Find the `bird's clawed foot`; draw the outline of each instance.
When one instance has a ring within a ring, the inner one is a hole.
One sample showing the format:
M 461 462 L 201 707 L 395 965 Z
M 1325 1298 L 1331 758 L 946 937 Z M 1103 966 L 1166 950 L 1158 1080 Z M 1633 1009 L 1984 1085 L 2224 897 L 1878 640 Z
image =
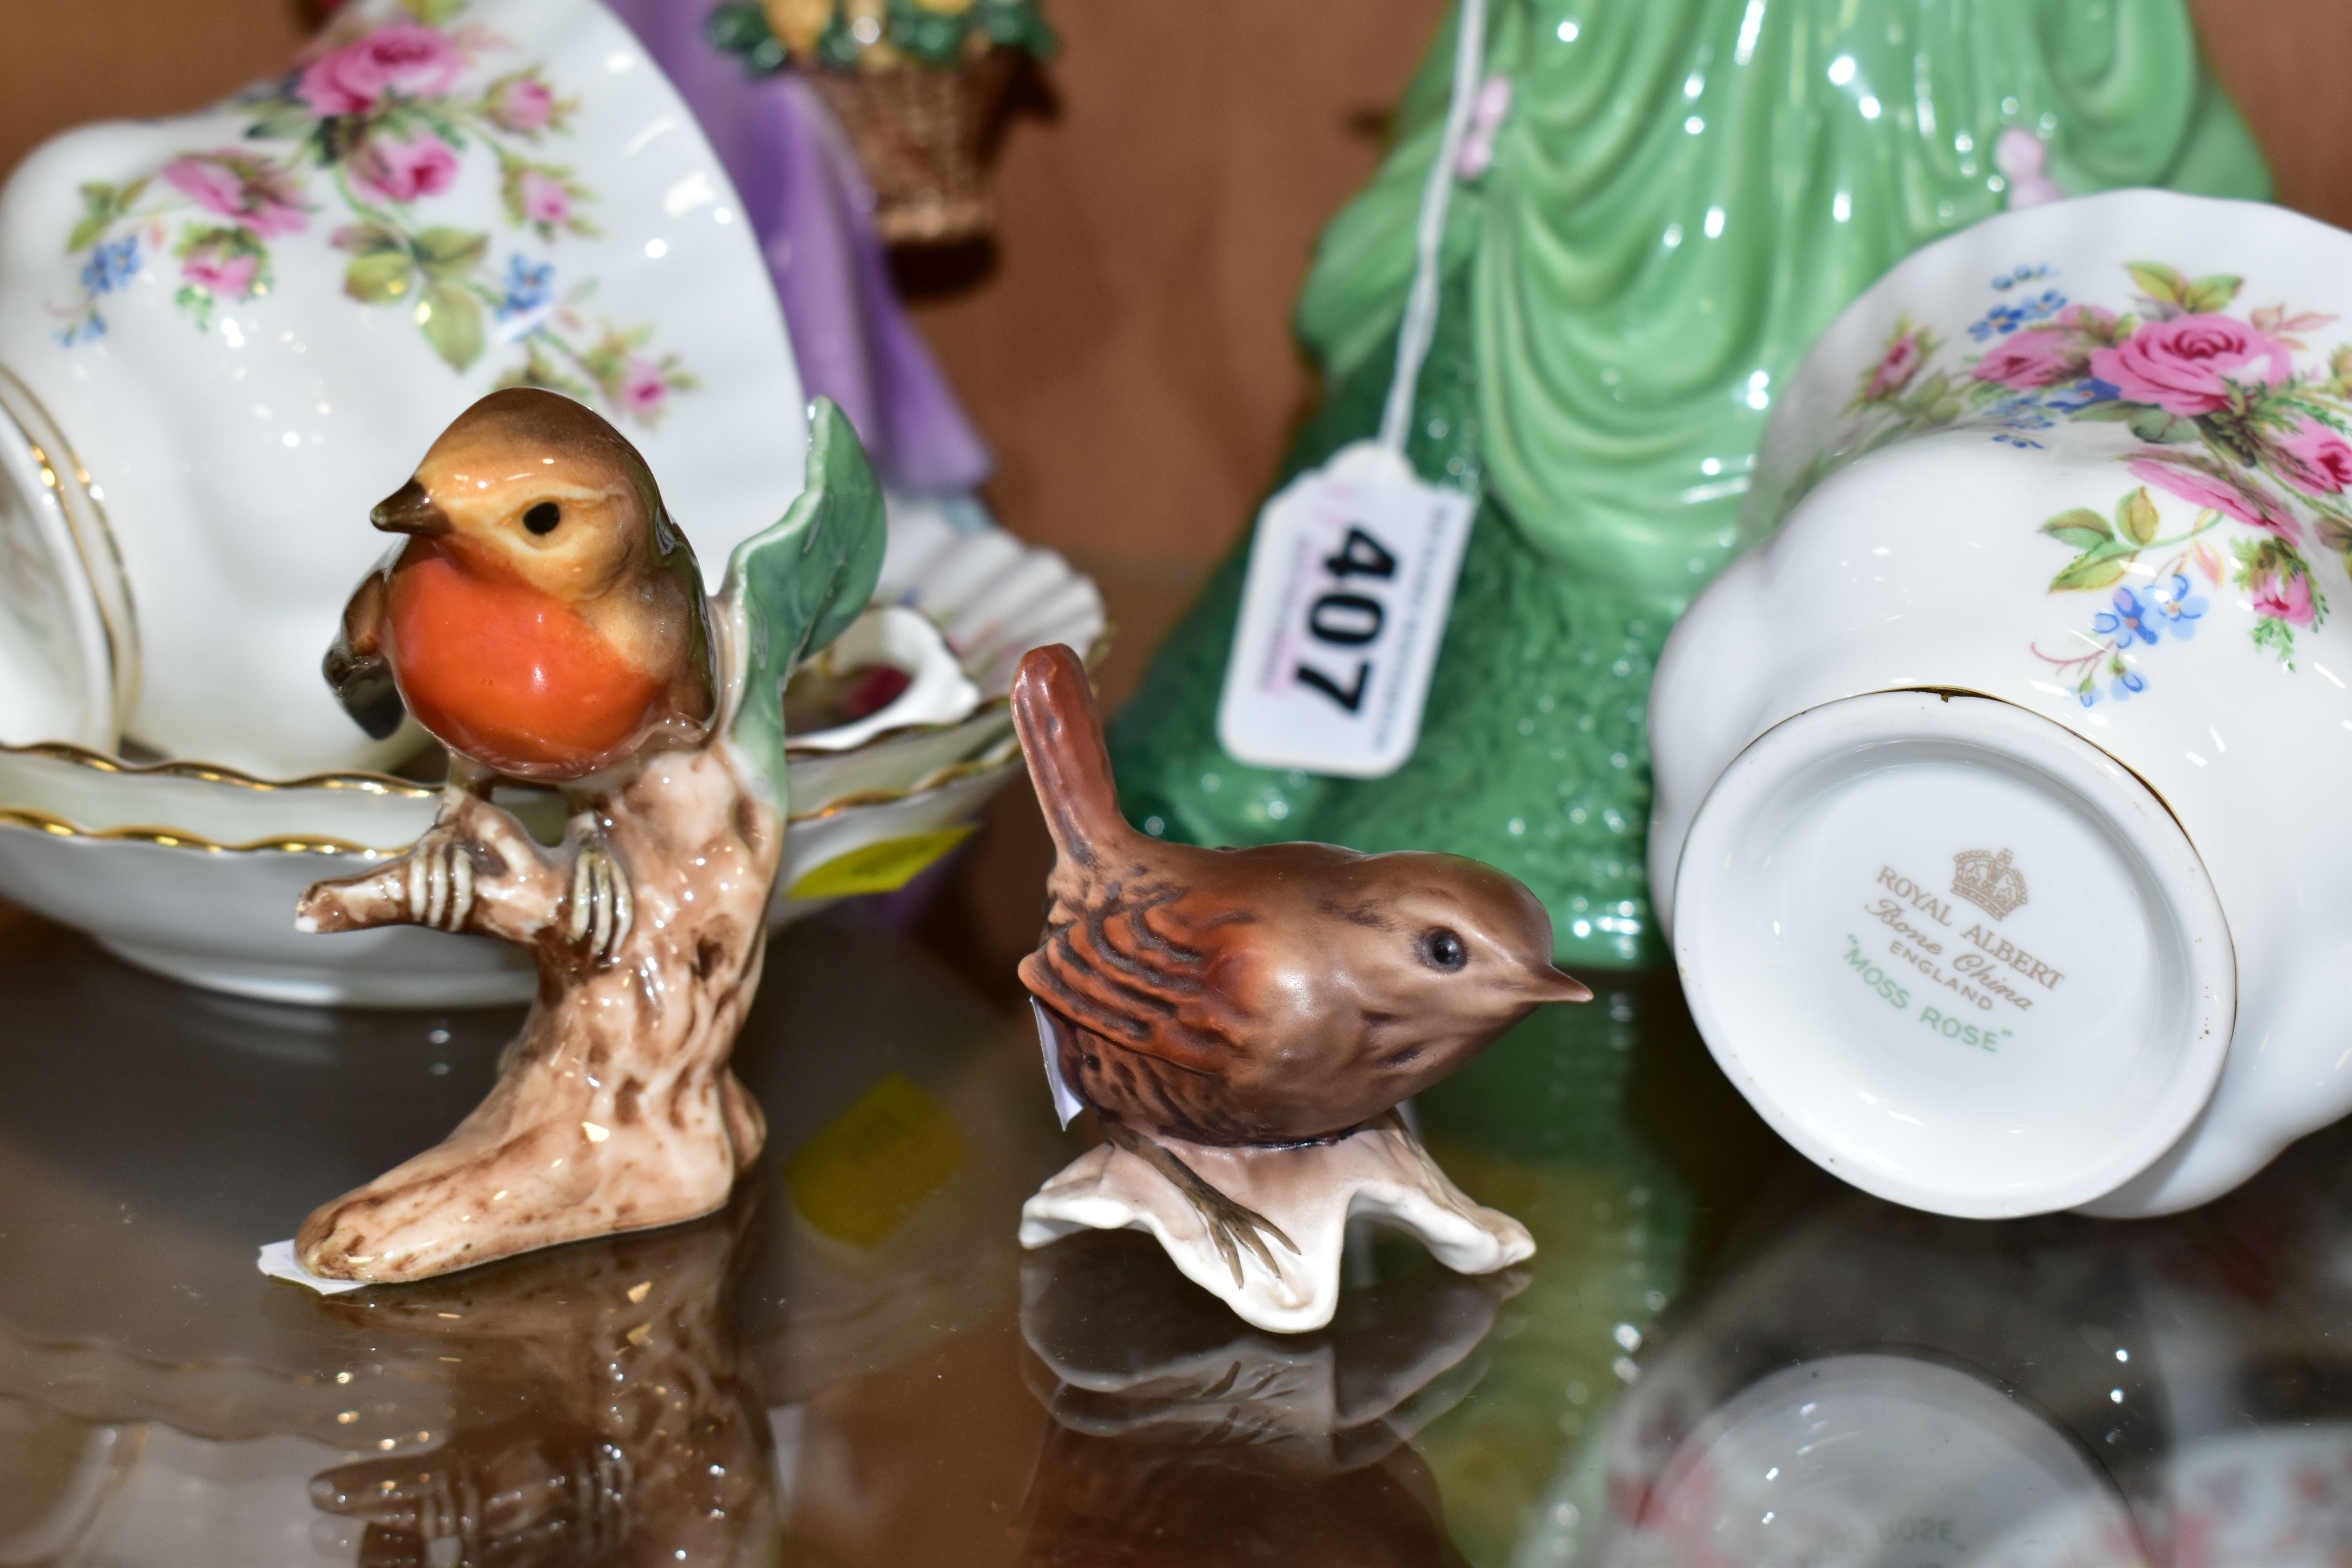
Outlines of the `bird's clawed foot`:
M 476 868 L 463 831 L 446 821 L 437 823 L 418 838 L 407 853 L 404 895 L 406 918 L 415 923 L 447 931 L 462 931 L 474 906 Z
M 633 922 L 634 903 L 626 871 L 601 837 L 591 836 L 579 841 L 565 912 L 566 932 L 572 945 L 593 963 L 609 963 L 618 951 Z
M 1268 1273 L 1279 1278 L 1283 1271 L 1265 1238 L 1270 1237 L 1296 1256 L 1300 1249 L 1279 1226 L 1255 1211 L 1226 1195 L 1187 1165 L 1177 1154 L 1153 1140 L 1119 1124 L 1105 1121 L 1105 1131 L 1114 1144 L 1141 1158 L 1174 1183 L 1198 1210 L 1210 1239 L 1231 1271 L 1236 1287 L 1244 1285 L 1243 1250 L 1255 1257 Z
M 1241 1249 L 1246 1247 L 1272 1275 L 1280 1276 L 1282 1269 L 1263 1237 L 1270 1237 L 1296 1256 L 1300 1250 L 1279 1227 L 1249 1207 L 1228 1197 L 1195 1175 L 1196 1187 L 1188 1189 L 1212 1239 L 1229 1268 L 1237 1287 L 1244 1282 Z

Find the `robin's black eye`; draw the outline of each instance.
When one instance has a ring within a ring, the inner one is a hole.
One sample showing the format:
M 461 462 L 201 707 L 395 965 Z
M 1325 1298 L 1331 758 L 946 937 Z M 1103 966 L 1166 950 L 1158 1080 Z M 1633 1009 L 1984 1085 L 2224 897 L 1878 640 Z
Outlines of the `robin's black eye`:
M 1423 962 L 1441 971 L 1450 973 L 1459 971 L 1467 963 L 1468 953 L 1466 946 L 1459 935 L 1448 929 L 1437 928 L 1424 933 L 1419 940 L 1419 952 Z
M 525 512 L 522 520 L 525 527 L 535 535 L 545 535 L 552 531 L 562 521 L 561 508 L 554 501 L 543 501 L 533 506 Z

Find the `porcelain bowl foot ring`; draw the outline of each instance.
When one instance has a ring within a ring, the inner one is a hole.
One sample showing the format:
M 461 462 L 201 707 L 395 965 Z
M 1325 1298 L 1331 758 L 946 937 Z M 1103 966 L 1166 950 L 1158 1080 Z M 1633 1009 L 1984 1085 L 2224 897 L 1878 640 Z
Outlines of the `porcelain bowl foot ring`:
M 1720 1065 L 1776 1131 L 1818 1163 L 1869 1193 L 1921 1209 L 1965 1217 L 2001 1217 L 2073 1208 L 2110 1192 L 2155 1163 L 2190 1128 L 2213 1091 L 2231 1042 L 2237 974 L 2229 930 L 2200 856 L 2159 797 L 2104 752 L 2053 721 L 1992 698 L 1889 690 L 1827 703 L 1790 718 L 1752 742 L 1718 778 L 1693 821 L 1675 878 L 1674 949 L 1696 1023 Z

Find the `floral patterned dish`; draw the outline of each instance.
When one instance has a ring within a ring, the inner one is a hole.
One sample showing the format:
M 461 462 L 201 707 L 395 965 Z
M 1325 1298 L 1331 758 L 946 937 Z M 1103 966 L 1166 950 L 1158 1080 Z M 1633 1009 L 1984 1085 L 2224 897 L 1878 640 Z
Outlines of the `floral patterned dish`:
M 2352 642 L 2336 613 L 2352 591 L 2352 236 L 2275 207 L 2131 190 L 2001 215 L 1905 260 L 1833 323 L 1789 386 L 1769 426 L 1747 520 L 1764 542 L 1697 601 L 1665 650 L 1651 710 L 1658 806 L 1649 849 L 1688 992 L 1710 1047 L 1769 1121 L 1816 1160 L 1881 1196 L 1954 1214 L 2158 1213 L 2201 1203 L 2242 1181 L 2292 1139 L 2352 1110 L 2333 974 L 2352 929 L 2352 851 L 2325 834 L 2273 829 L 2352 767 Z
M 315 676 L 346 584 L 367 565 L 368 539 L 319 521 L 362 515 L 436 429 L 496 385 L 542 384 L 588 401 L 624 427 L 667 476 L 676 512 L 709 561 L 778 516 L 799 485 L 801 391 L 775 298 L 736 195 L 686 107 L 625 29 L 593 0 L 357 0 L 278 77 L 200 113 L 153 123 L 89 126 L 35 152 L 0 194 L 0 361 L 21 395 L 0 409 L 0 445 L 47 451 L 34 425 L 54 426 L 73 461 L 51 465 L 68 500 L 100 519 L 109 548 L 66 552 L 24 507 L 0 506 L 0 556 L 27 563 L 0 582 L 19 620 L 20 581 L 68 579 L 83 619 L 102 618 L 113 667 L 84 676 L 70 733 L 42 732 L 56 718 L 0 706 L 0 739 L 19 743 L 66 738 L 111 750 L 125 734 L 169 755 L 205 756 L 277 776 L 387 762 L 414 737 L 374 745 L 340 713 Z

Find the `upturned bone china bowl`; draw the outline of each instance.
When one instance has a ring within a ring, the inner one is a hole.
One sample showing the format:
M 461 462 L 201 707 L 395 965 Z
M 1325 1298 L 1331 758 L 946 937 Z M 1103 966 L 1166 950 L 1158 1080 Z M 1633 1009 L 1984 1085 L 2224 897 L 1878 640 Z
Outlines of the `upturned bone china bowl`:
M 170 762 L 138 767 L 90 750 L 55 743 L 0 749 L 0 896 L 90 933 L 120 956 L 194 984 L 282 1002 L 433 1008 L 529 999 L 531 965 L 500 942 L 406 928 L 318 937 L 294 931 L 294 900 L 312 881 L 355 873 L 405 847 L 434 821 L 438 789 L 380 773 L 349 773 L 272 782 L 205 763 Z M 896 890 L 957 847 L 991 795 L 1020 766 L 1005 708 L 1011 662 L 1035 642 L 1065 642 L 1100 654 L 1107 628 L 1099 593 L 1053 553 L 1024 547 L 998 529 L 962 533 L 919 512 L 894 525 L 876 605 L 835 645 L 849 676 L 890 665 L 899 689 L 885 706 L 847 724 L 793 735 L 788 749 L 790 821 L 771 920 L 778 924 L 845 897 Z M 551 841 L 562 832 L 562 805 L 551 794 L 519 790 L 502 797 Z
M 2326 816 L 2352 768 L 2352 236 L 2278 208 L 2136 190 L 2053 204 L 1994 218 L 1906 259 L 1837 320 L 1789 384 L 1766 436 L 1748 521 L 1765 540 L 1700 596 L 1663 654 L 1650 710 L 1657 793 L 1650 864 L 1693 1015 L 1724 1069 L 1775 1128 L 1812 1159 L 1866 1191 L 1927 1210 L 1985 1217 L 2076 1207 L 2124 1216 L 2198 1205 L 2242 1182 L 2292 1140 L 2352 1110 L 2352 1037 L 2337 997 L 2352 926 L 2352 843 Z
M 125 734 L 156 752 L 277 778 L 386 764 L 417 742 L 414 731 L 373 743 L 338 708 L 316 671 L 348 591 L 383 543 L 349 523 L 406 479 L 417 452 L 470 403 L 503 384 L 544 384 L 589 401 L 640 446 L 707 564 L 782 514 L 801 483 L 802 394 L 772 287 L 737 196 L 691 113 L 628 32 L 594 0 L 446 0 L 420 16 L 387 0 L 355 0 L 280 78 L 193 116 L 82 128 L 34 152 L 0 193 L 0 742 L 68 741 L 112 752 Z

